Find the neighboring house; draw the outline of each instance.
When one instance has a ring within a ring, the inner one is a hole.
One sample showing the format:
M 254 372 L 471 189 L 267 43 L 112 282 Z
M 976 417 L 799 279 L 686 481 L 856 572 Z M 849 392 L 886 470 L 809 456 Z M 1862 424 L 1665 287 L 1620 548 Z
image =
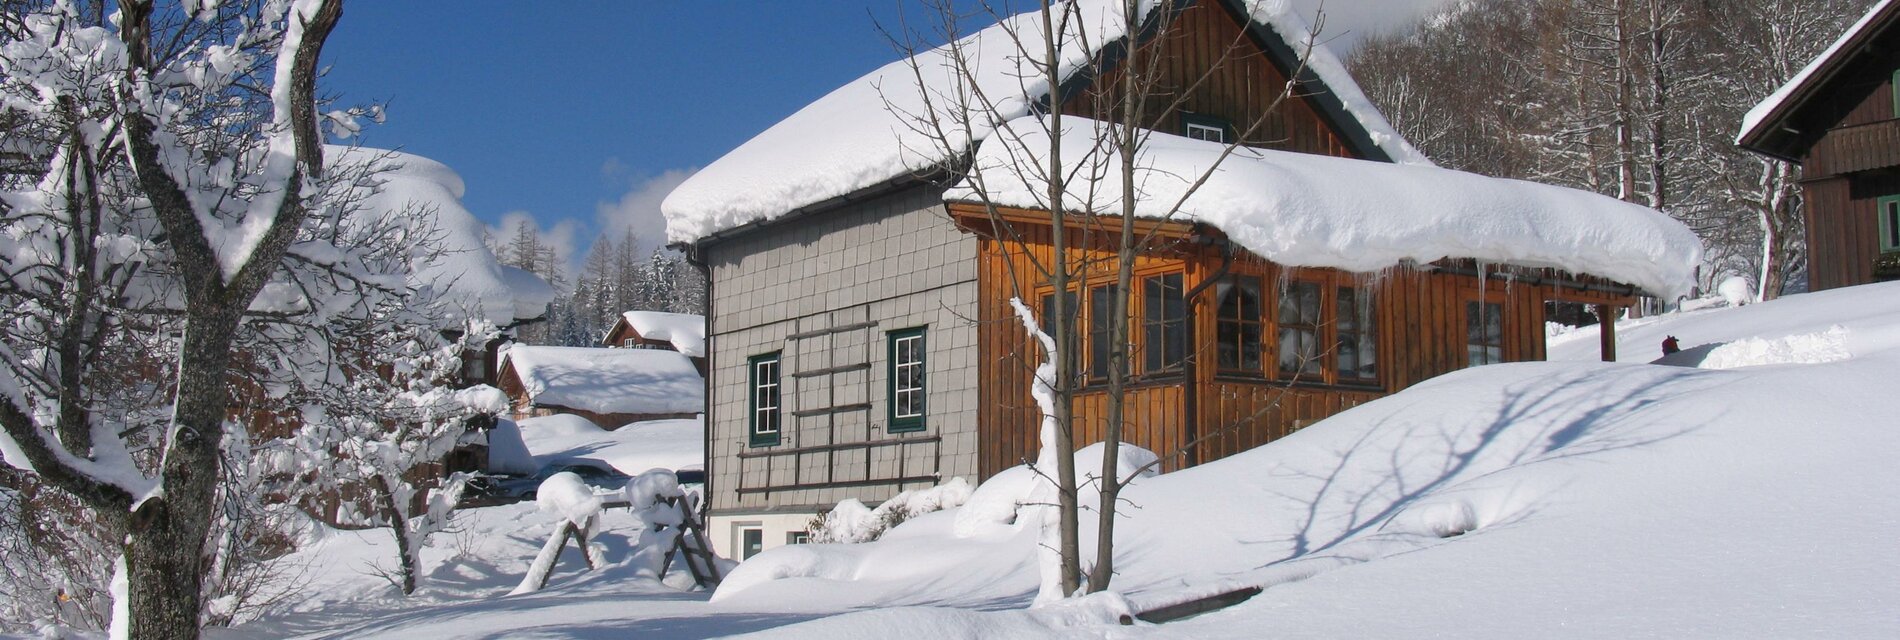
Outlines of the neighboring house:
M 1181 93 L 1177 110 L 1158 114 L 1151 146 L 1174 158 L 1207 159 L 1241 122 L 1260 116 L 1292 75 L 1297 95 L 1269 113 L 1269 132 L 1246 143 L 1269 151 L 1239 153 L 1207 188 L 1216 201 L 1178 222 L 1143 223 L 1170 241 L 1138 263 L 1130 442 L 1164 454 L 1170 469 L 1228 455 L 1364 401 L 1465 365 L 1542 358 L 1544 302 L 1558 298 L 1596 304 L 1606 316 L 1632 303 L 1638 288 L 1685 287 L 1701 250 L 1692 233 L 1660 214 L 1593 194 L 1435 169 L 1390 127 L 1323 46 L 1299 64 L 1306 27 L 1286 9 L 1233 0 L 1194 2 L 1177 17 L 1182 34 L 1152 46 Z M 953 477 L 981 479 L 1035 456 L 1036 416 L 1027 381 L 1037 355 L 1006 302 L 1015 295 L 1038 307 L 1055 294 L 1022 270 L 1025 253 L 1048 251 L 1047 217 L 1028 196 L 994 218 L 953 182 L 968 175 L 919 175 L 944 163 L 896 112 L 926 109 L 902 89 L 943 66 L 941 49 L 886 66 L 822 98 L 752 139 L 683 183 L 663 204 L 672 241 L 686 243 L 709 274 L 709 529 L 718 551 L 739 558 L 801 538 L 812 515 L 848 497 L 873 502 Z M 1022 118 L 1049 96 L 1023 82 L 1002 27 L 990 27 L 969 42 L 987 58 L 973 80 L 993 102 L 1018 106 Z M 1037 153 L 980 129 L 970 134 L 974 165 L 995 185 L 1031 181 L 988 164 L 1000 156 Z M 1095 388 L 1077 398 L 1078 441 L 1098 441 L 1102 394 Z M 1246 48 L 1203 83 L 1187 82 L 1231 42 Z M 1100 290 L 1070 290 L 1085 328 Z M 1062 107 L 1082 127 L 1094 101 L 1076 98 Z M 1184 448 L 1215 425 L 1232 426 L 1231 435 Z M 1097 33 L 1098 55 L 1118 56 L 1117 38 Z M 1084 24 L 1117 2 L 1082 2 Z M 1088 77 L 1064 81 L 1064 95 L 1088 95 Z M 1073 250 L 1075 259 L 1102 258 L 1100 246 Z M 937 105 L 959 82 L 931 86 Z M 1278 388 L 1290 390 L 1280 409 L 1266 405 Z M 1081 330 L 1084 355 L 1103 345 Z
M 639 348 L 673 350 L 688 356 L 703 375 L 706 371 L 706 334 L 704 317 L 699 315 L 651 311 L 629 311 L 622 314 L 608 331 L 602 346 L 613 348 Z
M 686 355 L 671 350 L 538 346 L 512 344 L 502 352 L 498 387 L 510 397 L 515 420 L 557 414 L 571 414 L 583 417 L 609 431 L 637 421 L 694 417 L 704 410 L 704 378 Z
M 1883 0 L 1817 59 L 1748 114 L 1737 143 L 1751 151 L 1801 165 L 1808 254 L 1807 269 L 1810 291 L 1875 282 L 1875 262 L 1900 250 L 1900 92 L 1900 4 Z

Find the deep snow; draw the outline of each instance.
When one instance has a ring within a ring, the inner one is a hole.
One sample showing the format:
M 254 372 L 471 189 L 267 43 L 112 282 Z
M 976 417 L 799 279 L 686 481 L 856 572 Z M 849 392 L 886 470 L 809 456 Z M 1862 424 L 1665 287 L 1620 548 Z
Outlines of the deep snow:
M 1900 483 L 1900 433 L 1890 428 L 1900 400 L 1889 388 L 1900 371 L 1900 283 L 1794 296 L 1773 302 L 1660 317 L 1620 331 L 1634 341 L 1674 333 L 1689 347 L 1715 341 L 1739 344 L 1835 333 L 1845 358 L 1798 364 L 1772 358 L 1726 370 L 1579 361 L 1494 365 L 1449 374 L 1337 416 L 1264 447 L 1200 467 L 1137 481 L 1127 490 L 1115 595 L 1023 612 L 1036 587 L 1033 529 L 1003 524 L 959 530 L 959 509 L 919 516 L 867 545 L 791 545 L 765 552 L 738 569 L 772 579 L 736 581 L 712 602 L 608 569 L 579 577 L 566 557 L 548 592 L 498 599 L 547 535 L 546 520 L 523 505 L 469 512 L 479 548 L 459 557 L 440 547 L 424 553 L 431 576 L 419 605 L 373 617 L 369 611 L 394 609 L 387 587 L 334 568 L 371 553 L 373 534 L 333 534 L 326 544 L 299 553 L 330 567 L 290 609 L 305 612 L 240 629 L 248 638 L 317 630 L 330 637 L 624 637 L 646 632 L 692 637 L 771 627 L 843 611 L 857 612 L 769 630 L 776 637 L 1476 637 L 1889 637 L 1900 634 L 1900 560 L 1892 546 L 1900 505 L 1884 493 Z M 1159 627 L 1115 627 L 1115 614 L 1242 584 L 1266 586 L 1265 594 L 1230 609 Z M 611 509 L 602 537 L 612 559 L 626 558 L 629 517 Z

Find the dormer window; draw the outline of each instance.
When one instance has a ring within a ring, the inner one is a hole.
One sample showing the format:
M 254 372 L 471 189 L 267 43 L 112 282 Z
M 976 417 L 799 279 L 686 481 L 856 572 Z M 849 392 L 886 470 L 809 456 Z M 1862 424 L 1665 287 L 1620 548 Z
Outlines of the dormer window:
M 1183 135 L 1191 139 L 1223 143 L 1228 143 L 1232 139 L 1230 123 L 1223 119 L 1207 115 L 1183 112 L 1181 116 L 1183 127 Z

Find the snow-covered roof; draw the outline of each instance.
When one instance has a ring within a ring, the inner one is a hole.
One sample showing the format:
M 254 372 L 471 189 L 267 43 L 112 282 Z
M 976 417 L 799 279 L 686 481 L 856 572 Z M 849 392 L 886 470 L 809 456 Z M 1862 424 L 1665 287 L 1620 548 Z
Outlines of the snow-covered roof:
M 1788 108 L 1792 108 L 1790 101 L 1796 95 L 1810 92 L 1810 85 L 1824 81 L 1820 70 L 1831 65 L 1850 42 L 1862 39 L 1879 21 L 1875 19 L 1887 10 L 1893 0 L 1881 0 L 1832 45 L 1803 69 L 1769 96 L 1750 110 L 1744 117 L 1736 142 L 1741 143 L 1747 140 L 1760 137 L 1764 132 L 1760 129 L 1770 124 L 1771 116 L 1785 113 Z
M 949 146 L 958 150 L 989 137 L 996 123 L 1028 114 L 1034 104 L 1049 93 L 1048 85 L 1019 51 L 1041 51 L 1044 40 L 1036 13 L 1031 12 L 1009 18 L 959 41 L 972 77 L 966 80 L 959 72 L 950 44 L 886 65 L 835 90 L 763 132 L 700 171 L 676 188 L 662 204 L 671 242 L 692 241 L 750 223 L 773 219 L 804 207 L 838 198 L 944 164 L 947 151 L 916 127 L 918 118 L 934 111 L 943 124 Z M 1305 62 L 1386 155 L 1401 163 L 1431 164 L 1374 109 L 1334 55 L 1322 44 L 1316 44 Z M 1120 0 L 1074 0 L 1077 16 L 1065 36 L 1060 74 L 1065 79 L 1086 65 L 1101 47 L 1121 39 L 1127 30 L 1119 17 Z M 1250 0 L 1245 7 L 1256 23 L 1267 26 L 1290 42 L 1303 42 L 1308 27 L 1286 0 Z M 997 118 L 962 125 L 954 114 L 977 91 L 994 104 Z M 1143 15 L 1154 8 L 1150 0 L 1143 2 Z M 1022 37 L 1020 50 L 1011 35 Z
M 1206 182 L 1184 201 L 1175 219 L 1210 223 L 1249 251 L 1280 264 L 1372 272 L 1410 261 L 1424 264 L 1450 257 L 1533 267 L 1549 267 L 1631 283 L 1657 295 L 1673 296 L 1690 288 L 1703 247 L 1689 228 L 1655 210 L 1589 192 L 1529 182 L 1486 177 L 1437 167 L 1401 165 L 1271 150 L 1242 149 L 1225 159 Z M 995 204 L 1045 209 L 1045 183 L 1014 170 L 1024 158 L 1031 166 L 1049 150 L 1044 124 L 1031 117 L 1006 124 L 1017 133 L 1000 137 L 979 149 L 970 179 L 951 187 L 946 199 L 973 200 L 972 180 L 981 176 Z M 1137 215 L 1162 218 L 1182 198 L 1190 183 L 1219 157 L 1224 145 L 1158 133 L 1141 149 Z M 1088 175 L 1111 181 L 1115 172 L 1083 171 L 1070 177 L 1066 206 L 1119 214 L 1119 197 L 1103 195 L 1088 203 L 1088 194 L 1120 194 L 1119 186 L 1089 184 Z M 1081 159 L 1092 149 L 1096 121 L 1065 117 L 1064 158 Z
M 680 352 L 652 349 L 619 349 L 517 345 L 503 352 L 502 367 L 511 367 L 534 405 L 562 407 L 600 413 L 660 414 L 688 414 L 705 411 L 704 381 L 690 360 Z
M 380 190 L 364 199 L 363 205 L 371 210 L 406 211 L 419 214 L 433 212 L 433 217 L 418 215 L 414 219 L 418 225 L 433 224 L 441 255 L 416 257 L 427 262 L 415 265 L 413 277 L 418 285 L 433 286 L 450 306 L 465 311 L 471 319 L 485 319 L 500 326 L 541 316 L 556 293 L 544 280 L 528 272 L 501 264 L 484 242 L 485 227 L 461 202 L 466 186 L 459 175 L 442 163 L 412 154 L 361 148 L 331 147 L 325 153 L 337 165 L 358 165 L 369 162 L 388 169 L 375 175 Z
M 644 339 L 670 342 L 678 352 L 691 357 L 706 357 L 705 321 L 702 315 L 649 311 L 629 311 L 622 314 L 622 320 Z

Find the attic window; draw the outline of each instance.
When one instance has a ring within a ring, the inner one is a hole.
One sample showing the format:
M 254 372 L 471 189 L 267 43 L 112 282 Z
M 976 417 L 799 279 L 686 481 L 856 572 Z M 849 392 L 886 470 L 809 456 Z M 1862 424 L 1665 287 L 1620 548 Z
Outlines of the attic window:
M 1223 119 L 1207 115 L 1183 112 L 1181 116 L 1183 125 L 1183 135 L 1191 139 L 1225 143 L 1230 141 L 1231 124 Z

